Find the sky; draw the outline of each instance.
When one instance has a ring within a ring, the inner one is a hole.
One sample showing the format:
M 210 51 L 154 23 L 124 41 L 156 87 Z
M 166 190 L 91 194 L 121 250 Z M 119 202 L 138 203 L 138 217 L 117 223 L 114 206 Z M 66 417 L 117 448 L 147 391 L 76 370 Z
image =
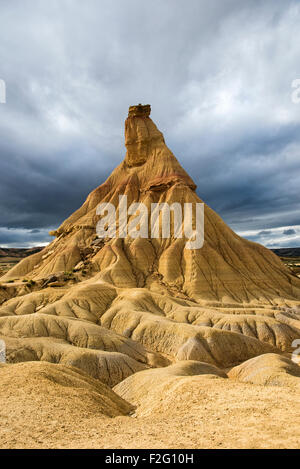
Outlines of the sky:
M 124 137 L 124 122 L 130 105 L 139 103 L 152 104 L 152 118 L 164 135 L 167 144 L 198 186 L 197 194 L 210 206 L 240 235 L 270 247 L 300 247 L 300 104 L 292 101 L 292 82 L 300 77 L 300 2 L 296 0 L 209 0 L 84 0 L 16 0 L 10 1 L 0 0 L 0 79 L 6 83 L 6 104 L 0 104 L 0 247 L 23 247 L 47 244 L 51 239 L 48 234 L 83 203 L 89 192 L 102 183 L 125 156 Z

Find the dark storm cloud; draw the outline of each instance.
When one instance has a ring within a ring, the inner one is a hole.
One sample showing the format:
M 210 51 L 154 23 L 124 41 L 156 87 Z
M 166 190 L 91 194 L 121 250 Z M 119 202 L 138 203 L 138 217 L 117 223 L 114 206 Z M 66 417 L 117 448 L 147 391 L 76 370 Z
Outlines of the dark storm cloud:
M 296 233 L 297 232 L 293 229 L 288 229 L 283 231 L 283 235 L 292 236 L 290 235 L 295 235 Z
M 37 232 L 33 232 L 34 230 L 13 229 L 0 228 L 0 245 L 3 247 L 18 247 L 23 248 L 30 247 L 33 245 L 44 245 L 49 243 L 52 239 L 48 234 L 47 230 L 40 230 Z
M 92 189 L 103 182 L 110 172 L 124 158 L 123 124 L 129 105 L 140 102 L 152 103 L 152 117 L 164 133 L 168 145 L 198 185 L 198 194 L 236 230 L 242 233 L 250 230 L 252 238 L 267 245 L 273 242 L 285 243 L 283 228 L 291 229 L 300 224 L 300 131 L 300 107 L 291 102 L 291 82 L 300 76 L 299 24 L 300 8 L 298 1 L 220 0 L 205 1 L 197 0 L 153 0 L 147 3 L 136 0 L 88 0 L 84 2 L 77 0 L 17 0 L 0 4 L 1 27 L 0 34 L 0 78 L 7 82 L 7 105 L 0 104 L 0 228 L 0 244 L 25 243 L 39 244 L 48 241 L 47 231 L 56 227 L 81 204 Z M 276 228 L 281 229 L 281 238 L 273 233 Z M 295 239 L 289 235 L 290 243 L 297 242 L 298 230 Z

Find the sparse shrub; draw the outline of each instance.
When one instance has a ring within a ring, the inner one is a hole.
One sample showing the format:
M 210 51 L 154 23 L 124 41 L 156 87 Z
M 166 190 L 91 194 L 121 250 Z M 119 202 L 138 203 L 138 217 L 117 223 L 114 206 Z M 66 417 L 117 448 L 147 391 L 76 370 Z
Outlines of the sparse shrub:
M 68 271 L 64 272 L 64 279 L 65 281 L 70 280 L 74 278 L 74 275 L 72 271 Z
M 72 276 L 73 274 L 73 272 L 71 271 L 68 271 L 64 272 L 64 275 L 68 277 Z

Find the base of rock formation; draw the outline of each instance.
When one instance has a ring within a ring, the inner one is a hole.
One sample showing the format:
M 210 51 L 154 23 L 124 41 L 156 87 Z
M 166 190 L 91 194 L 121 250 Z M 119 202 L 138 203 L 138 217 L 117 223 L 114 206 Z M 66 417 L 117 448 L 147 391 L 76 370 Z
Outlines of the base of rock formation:
M 298 448 L 300 443 L 299 384 L 299 367 L 289 360 L 273 354 L 267 354 L 248 361 L 226 373 L 211 365 L 193 361 L 181 362 L 162 369 L 141 371 L 126 379 L 112 390 L 79 370 L 68 366 L 36 362 L 30 362 L 0 366 L 0 397 L 1 405 L 0 448 L 114 448 L 118 449 L 139 448 L 159 449 L 178 448 Z M 263 369 L 267 370 L 263 379 Z

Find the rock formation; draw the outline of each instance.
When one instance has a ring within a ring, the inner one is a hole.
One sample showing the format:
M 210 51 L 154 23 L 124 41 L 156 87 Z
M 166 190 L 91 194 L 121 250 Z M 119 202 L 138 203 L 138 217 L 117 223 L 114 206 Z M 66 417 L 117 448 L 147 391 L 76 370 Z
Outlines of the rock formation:
M 125 143 L 127 151 L 124 161 L 115 169 L 107 180 L 90 194 L 84 204 L 53 233 L 55 240 L 42 250 L 24 259 L 1 278 L 0 338 L 6 342 L 8 363 L 43 361 L 66 367 L 71 366 L 111 387 L 124 398 L 138 406 L 152 382 L 176 389 L 176 382 L 184 376 L 200 375 L 207 375 L 223 383 L 228 369 L 234 366 L 230 376 L 244 378 L 250 369 L 244 362 L 257 365 L 262 354 L 284 361 L 292 351 L 292 341 L 300 337 L 300 279 L 292 275 L 275 254 L 262 246 L 244 239 L 235 234 L 213 210 L 205 205 L 204 246 L 200 249 L 186 249 L 186 239 L 176 237 L 173 230 L 168 238 L 130 237 L 118 217 L 117 237 L 98 238 L 95 230 L 100 217 L 97 213 L 98 204 L 113 204 L 119 216 L 121 196 L 127 195 L 127 204 L 143 203 L 149 210 L 147 227 L 151 226 L 150 214 L 151 204 L 177 203 L 183 208 L 185 203 L 202 203 L 196 192 L 196 185 L 165 144 L 164 137 L 150 118 L 150 105 L 130 106 L 125 126 Z M 136 214 L 128 214 L 127 226 L 134 221 Z

